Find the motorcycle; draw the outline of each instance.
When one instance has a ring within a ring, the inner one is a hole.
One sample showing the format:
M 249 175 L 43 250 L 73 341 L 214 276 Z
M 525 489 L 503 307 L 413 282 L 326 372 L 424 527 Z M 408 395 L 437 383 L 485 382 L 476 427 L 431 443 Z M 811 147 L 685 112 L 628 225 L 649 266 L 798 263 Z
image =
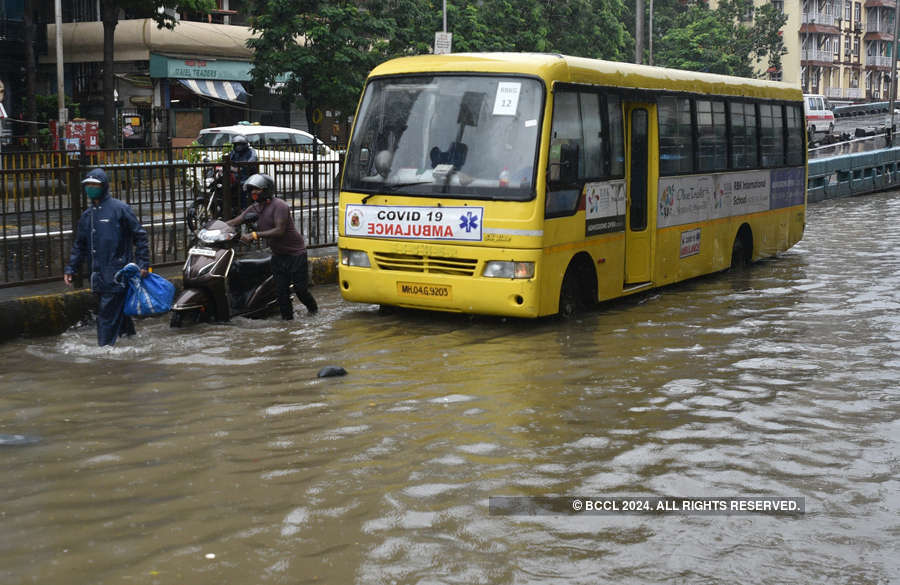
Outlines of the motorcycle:
M 271 270 L 271 257 L 235 260 L 235 248 L 241 243 L 240 229 L 214 218 L 198 231 L 196 244 L 189 250 L 183 269 L 183 290 L 173 304 L 171 311 L 170 326 L 176 328 L 188 323 L 213 320 L 223 322 L 237 316 L 262 317 L 278 307 L 277 293 Z M 247 223 L 251 223 L 255 218 L 250 217 Z
M 238 180 L 236 173 L 232 170 L 226 180 L 222 165 L 217 165 L 206 173 L 204 180 L 205 185 L 203 195 L 197 198 L 188 209 L 186 215 L 187 224 L 190 230 L 195 233 L 200 227 L 205 226 L 210 219 L 221 218 L 223 210 L 223 197 L 227 180 L 228 193 L 232 193 L 235 185 Z

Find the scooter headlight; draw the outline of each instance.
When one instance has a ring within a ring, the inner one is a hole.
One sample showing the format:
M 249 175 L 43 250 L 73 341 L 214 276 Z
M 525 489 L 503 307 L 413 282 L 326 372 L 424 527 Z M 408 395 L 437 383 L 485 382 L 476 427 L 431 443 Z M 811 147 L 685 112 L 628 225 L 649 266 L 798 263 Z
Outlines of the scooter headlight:
M 231 235 L 228 231 L 220 229 L 204 229 L 199 230 L 198 237 L 199 240 L 205 243 L 215 243 L 230 240 Z
M 496 278 L 521 279 L 531 279 L 534 275 L 534 262 L 488 261 L 485 265 L 483 272 L 483 277 Z
M 341 264 L 345 266 L 366 267 L 370 267 L 371 265 L 367 253 L 361 250 L 357 250 L 341 249 Z

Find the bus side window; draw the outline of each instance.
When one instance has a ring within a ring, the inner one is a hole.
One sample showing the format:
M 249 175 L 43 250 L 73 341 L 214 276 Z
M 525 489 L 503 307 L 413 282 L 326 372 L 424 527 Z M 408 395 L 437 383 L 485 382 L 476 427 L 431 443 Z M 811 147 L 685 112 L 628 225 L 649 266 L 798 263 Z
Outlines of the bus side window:
M 805 121 L 803 114 L 800 107 L 795 105 L 787 105 L 786 110 L 787 150 L 787 164 L 791 166 L 803 165 L 806 150 L 803 140 L 803 125 Z
M 751 103 L 734 101 L 729 103 L 731 118 L 731 155 L 730 168 L 735 169 L 753 168 L 757 166 L 757 131 L 755 105 Z
M 606 99 L 607 103 L 608 142 L 609 152 L 607 156 L 609 161 L 609 177 L 624 177 L 624 137 L 623 114 L 620 97 L 615 95 L 608 95 Z
M 546 198 L 545 214 L 549 216 L 566 214 L 574 212 L 580 195 L 580 190 L 577 179 L 583 166 L 583 131 L 581 119 L 579 96 L 577 92 L 556 90 L 554 101 L 554 107 L 550 143 L 548 177 L 549 175 L 549 187 Z
M 696 99 L 698 138 L 698 171 L 712 171 L 725 170 L 727 166 L 727 145 L 725 109 L 725 102 L 702 99 Z
M 693 129 L 691 118 L 691 101 L 687 98 L 664 96 L 659 98 L 658 104 L 659 122 L 659 163 L 660 175 L 673 175 L 693 172 L 693 152 L 694 148 Z

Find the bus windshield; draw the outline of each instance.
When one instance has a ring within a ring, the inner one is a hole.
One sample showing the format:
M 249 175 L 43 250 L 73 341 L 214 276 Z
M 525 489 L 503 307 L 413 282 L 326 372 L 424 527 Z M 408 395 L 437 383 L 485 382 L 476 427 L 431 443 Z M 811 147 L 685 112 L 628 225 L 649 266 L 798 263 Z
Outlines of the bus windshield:
M 343 189 L 369 193 L 399 193 L 407 195 L 484 198 L 506 200 L 527 200 L 534 197 L 535 171 L 543 102 L 543 86 L 537 79 L 519 77 L 474 75 L 434 75 L 430 76 L 405 76 L 374 79 L 367 84 L 349 149 Z

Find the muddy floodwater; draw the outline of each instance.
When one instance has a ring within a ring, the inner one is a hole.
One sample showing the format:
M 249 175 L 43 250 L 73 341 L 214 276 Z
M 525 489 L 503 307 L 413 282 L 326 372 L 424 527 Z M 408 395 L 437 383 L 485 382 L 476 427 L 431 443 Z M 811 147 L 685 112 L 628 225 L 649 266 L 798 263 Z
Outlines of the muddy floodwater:
M 528 322 L 411 312 L 381 313 L 376 306 L 344 304 L 335 285 L 313 288 L 322 311 L 286 324 L 274 319 L 170 330 L 164 318 L 138 322 L 139 335 L 111 349 L 96 348 L 94 329 L 82 326 L 57 337 L 0 344 L 0 584 L 115 584 L 517 584 L 595 583 L 889 584 L 900 580 L 900 194 L 888 193 L 811 206 L 805 240 L 778 258 L 603 306 L 573 321 L 547 320 Z M 802 516 L 746 515 L 491 515 L 490 496 L 668 496 L 699 497 L 776 496 L 805 498 Z M 316 378 L 326 364 L 345 367 L 346 377 Z

